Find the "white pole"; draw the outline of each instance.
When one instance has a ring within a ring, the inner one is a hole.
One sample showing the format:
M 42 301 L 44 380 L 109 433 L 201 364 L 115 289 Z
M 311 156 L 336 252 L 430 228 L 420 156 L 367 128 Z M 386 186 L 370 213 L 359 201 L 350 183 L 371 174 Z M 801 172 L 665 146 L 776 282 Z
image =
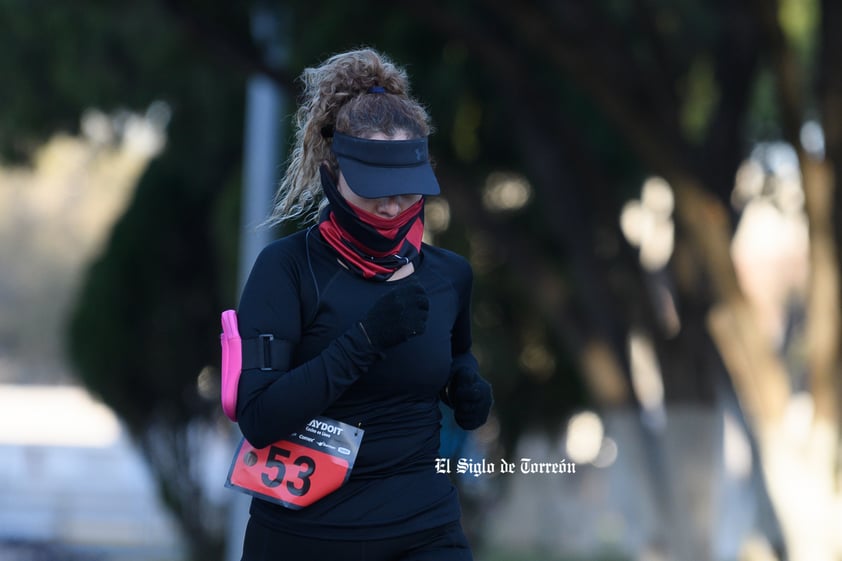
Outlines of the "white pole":
M 269 215 L 274 192 L 278 182 L 278 158 L 281 115 L 282 96 L 278 87 L 269 79 L 262 75 L 257 75 L 249 79 L 247 88 L 245 137 L 244 148 L 244 173 L 242 197 L 239 267 L 238 284 L 240 293 L 256 258 L 260 251 L 272 238 L 272 232 L 267 228 L 259 226 Z
M 273 197 L 279 178 L 279 156 L 285 131 L 285 98 L 280 88 L 264 75 L 255 75 L 248 80 L 247 90 L 244 140 L 243 177 L 238 276 L 238 296 L 242 290 L 258 254 L 273 238 L 272 231 L 259 225 L 269 216 Z M 265 9 L 256 9 L 252 16 L 252 32 L 257 42 L 263 44 L 268 63 L 281 64 L 285 55 L 282 44 L 278 39 L 278 20 L 276 15 Z M 251 498 L 247 495 L 232 491 L 230 506 L 226 556 L 226 561 L 238 561 L 241 556 L 243 541 Z M 233 446 L 237 444 L 242 436 L 236 427 L 232 437 Z

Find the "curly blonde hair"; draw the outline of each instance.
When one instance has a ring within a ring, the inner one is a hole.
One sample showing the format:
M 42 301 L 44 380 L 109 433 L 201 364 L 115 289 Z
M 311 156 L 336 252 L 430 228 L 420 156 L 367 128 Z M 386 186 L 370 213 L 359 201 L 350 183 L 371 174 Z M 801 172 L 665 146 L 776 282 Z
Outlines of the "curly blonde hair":
M 295 115 L 295 143 L 287 163 L 287 167 L 275 196 L 273 210 L 266 224 L 272 226 L 291 221 L 315 222 L 324 200 L 318 166 L 326 161 L 334 172 L 338 169 L 337 161 L 329 148 L 333 131 L 364 138 L 379 132 L 390 135 L 403 130 L 411 139 L 429 135 L 432 129 L 427 111 L 419 102 L 410 96 L 408 74 L 382 54 L 369 47 L 333 55 L 317 67 L 305 69 L 300 77 L 304 85 L 302 101 Z

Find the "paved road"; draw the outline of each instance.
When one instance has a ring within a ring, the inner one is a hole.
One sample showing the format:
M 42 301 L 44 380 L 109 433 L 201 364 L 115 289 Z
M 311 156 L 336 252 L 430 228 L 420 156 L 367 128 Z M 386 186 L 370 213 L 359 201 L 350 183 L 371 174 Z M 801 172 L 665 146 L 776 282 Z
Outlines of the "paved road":
M 64 386 L 26 386 L 0 385 L 0 561 L 101 559 L 111 561 L 170 561 L 177 558 L 181 545 L 170 519 L 158 500 L 150 474 L 113 414 L 79 388 Z

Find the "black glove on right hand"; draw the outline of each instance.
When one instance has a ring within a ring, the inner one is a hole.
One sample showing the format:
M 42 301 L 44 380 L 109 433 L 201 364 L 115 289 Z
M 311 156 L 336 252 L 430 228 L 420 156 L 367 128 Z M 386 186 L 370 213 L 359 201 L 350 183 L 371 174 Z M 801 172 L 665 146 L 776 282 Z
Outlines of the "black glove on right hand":
M 483 425 L 487 420 L 493 401 L 492 386 L 476 372 L 470 369 L 463 368 L 454 372 L 448 393 L 451 400 L 455 419 L 458 425 L 466 430 L 473 430 Z
M 422 334 L 425 330 L 429 307 L 429 302 L 426 292 L 417 280 L 413 280 L 394 289 L 384 295 L 377 301 L 372 306 L 360 323 L 373 346 L 381 351 L 405 341 L 413 336 Z

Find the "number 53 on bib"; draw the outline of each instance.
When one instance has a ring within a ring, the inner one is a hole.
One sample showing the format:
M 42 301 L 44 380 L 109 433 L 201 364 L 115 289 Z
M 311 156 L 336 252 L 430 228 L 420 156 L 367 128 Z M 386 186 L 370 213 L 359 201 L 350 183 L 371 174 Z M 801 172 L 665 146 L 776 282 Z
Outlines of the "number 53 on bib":
M 301 430 L 262 449 L 256 449 L 243 438 L 234 454 L 225 486 L 292 509 L 300 509 L 310 505 L 342 486 L 350 476 L 363 434 L 363 430 L 332 419 L 318 417 L 311 421 Z

